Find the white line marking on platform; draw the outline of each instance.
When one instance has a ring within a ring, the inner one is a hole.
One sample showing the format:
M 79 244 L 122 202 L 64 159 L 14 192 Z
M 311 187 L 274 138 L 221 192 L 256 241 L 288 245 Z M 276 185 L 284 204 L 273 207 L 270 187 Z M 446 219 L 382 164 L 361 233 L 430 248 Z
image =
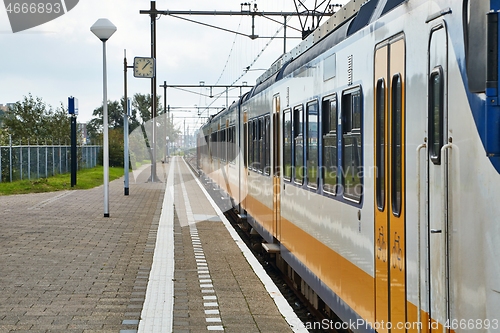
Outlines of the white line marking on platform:
M 201 292 L 204 293 L 214 293 L 216 292 L 212 289 L 202 289 Z
M 203 296 L 203 299 L 206 300 L 215 300 L 218 298 L 215 296 Z
M 213 285 L 211 284 L 200 284 L 200 288 L 213 288 Z
M 218 307 L 218 303 L 216 302 L 205 302 L 204 305 L 204 307 Z
M 272 280 L 265 271 L 265 270 L 245 244 L 217 205 L 213 200 L 199 180 L 193 173 L 183 158 L 183 161 L 200 188 L 220 218 L 231 235 L 231 236 L 242 252 L 248 262 L 265 287 L 271 297 L 274 301 L 278 309 L 290 326 L 294 332 L 304 333 L 308 333 L 308 331 L 305 327 L 303 322 L 298 317 Z
M 65 191 L 61 193 L 56 195 L 57 196 L 52 197 L 34 205 L 34 206 L 28 208 L 27 210 L 39 209 L 55 201 L 72 194 L 75 192 L 73 191 Z
M 189 198 L 183 179 L 181 169 L 179 168 L 180 183 L 185 205 L 187 219 L 191 234 L 193 250 L 194 250 L 196 263 L 198 268 L 198 274 L 202 273 L 207 274 L 209 278 L 208 265 L 206 259 L 200 259 L 205 257 L 203 252 L 200 238 L 198 236 L 198 232 L 196 226 L 196 221 L 192 212 L 192 208 L 190 204 Z M 206 292 L 215 293 L 211 279 L 200 279 L 200 288 L 203 294 Z M 204 307 L 218 307 L 218 302 L 204 302 Z M 224 330 L 222 326 L 207 326 L 207 330 Z M 207 323 L 210 322 L 221 322 L 221 318 L 206 318 Z M 211 289 L 205 289 L 207 288 L 213 288 Z
M 146 292 L 146 296 L 141 314 L 138 331 L 139 333 L 158 332 L 171 332 L 173 324 L 174 281 L 173 283 L 174 273 L 174 208 L 173 204 L 174 200 L 174 175 L 175 163 L 171 163 L 170 165 L 159 223 L 153 260 Z
M 217 317 L 207 317 L 206 320 L 206 322 L 214 323 L 218 322 L 216 323 L 219 323 L 221 322 L 221 318 Z

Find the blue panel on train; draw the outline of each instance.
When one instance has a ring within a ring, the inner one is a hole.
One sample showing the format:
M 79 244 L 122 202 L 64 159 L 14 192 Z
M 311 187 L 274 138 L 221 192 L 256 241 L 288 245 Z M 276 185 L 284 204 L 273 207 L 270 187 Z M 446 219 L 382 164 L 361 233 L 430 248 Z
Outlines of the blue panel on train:
M 390 11 L 394 8 L 396 7 L 407 0 L 388 0 L 382 12 L 382 16 L 383 15 Z
M 351 23 L 348 30 L 347 35 L 348 36 L 358 31 L 364 27 L 370 22 L 374 12 L 380 0 L 371 0 L 364 4 L 360 9 L 357 15 Z

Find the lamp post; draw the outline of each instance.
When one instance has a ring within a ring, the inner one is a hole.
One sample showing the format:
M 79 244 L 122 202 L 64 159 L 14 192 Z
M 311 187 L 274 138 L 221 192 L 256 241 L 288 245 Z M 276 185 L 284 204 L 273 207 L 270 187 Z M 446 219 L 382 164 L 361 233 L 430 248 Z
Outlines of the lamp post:
M 107 81 L 106 58 L 106 42 L 114 33 L 118 29 L 107 19 L 100 18 L 96 21 L 90 29 L 103 43 L 103 158 L 104 180 L 104 217 L 109 217 L 109 153 L 108 130 L 108 120 L 107 97 Z

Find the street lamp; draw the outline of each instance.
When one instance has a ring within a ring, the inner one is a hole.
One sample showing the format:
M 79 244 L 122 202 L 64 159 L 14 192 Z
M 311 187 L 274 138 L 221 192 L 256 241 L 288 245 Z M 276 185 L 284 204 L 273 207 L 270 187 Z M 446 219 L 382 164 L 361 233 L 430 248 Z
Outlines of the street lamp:
M 101 18 L 96 21 L 90 29 L 103 43 L 103 158 L 104 180 L 104 217 L 109 217 L 109 153 L 108 130 L 108 120 L 107 97 L 107 81 L 106 58 L 106 42 L 114 33 L 118 29 L 107 19 Z

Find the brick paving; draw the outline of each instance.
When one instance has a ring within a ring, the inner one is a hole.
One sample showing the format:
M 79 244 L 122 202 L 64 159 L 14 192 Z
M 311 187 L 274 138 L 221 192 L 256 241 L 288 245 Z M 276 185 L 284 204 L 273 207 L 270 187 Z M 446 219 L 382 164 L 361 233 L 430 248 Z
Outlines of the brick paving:
M 156 277 L 150 275 L 158 232 L 165 189 L 165 181 L 170 167 L 174 164 L 175 199 L 170 204 L 175 205 L 173 225 L 175 263 L 172 313 L 161 312 L 155 321 L 170 317 L 174 333 L 199 332 L 215 329 L 233 333 L 248 332 L 288 332 L 292 331 L 263 285 L 252 269 L 214 209 L 196 183 L 181 158 L 169 164 L 158 164 L 158 175 L 163 183 L 147 183 L 149 167 L 138 176 L 136 183 L 130 182 L 130 196 L 123 196 L 123 178 L 110 183 L 110 218 L 103 218 L 103 188 L 26 195 L 0 196 L 0 333 L 14 332 L 135 333 L 146 318 L 146 292 L 158 293 L 150 290 Z M 207 280 L 212 286 L 209 291 L 201 287 Z M 161 327 L 158 332 L 169 332 Z M 208 267 L 206 273 L 202 273 L 203 267 Z M 201 244 L 204 252 L 200 253 Z
M 117 332 L 137 329 L 154 250 L 154 244 L 164 190 L 164 183 L 145 183 L 150 172 L 147 168 L 137 179 L 137 183 L 130 182 L 130 196 L 123 196 L 123 178 L 110 183 L 110 218 L 103 218 L 103 188 L 26 195 L 0 196 L 0 332 L 64 332 L 68 333 Z M 164 180 L 168 165 L 158 165 L 158 176 Z

